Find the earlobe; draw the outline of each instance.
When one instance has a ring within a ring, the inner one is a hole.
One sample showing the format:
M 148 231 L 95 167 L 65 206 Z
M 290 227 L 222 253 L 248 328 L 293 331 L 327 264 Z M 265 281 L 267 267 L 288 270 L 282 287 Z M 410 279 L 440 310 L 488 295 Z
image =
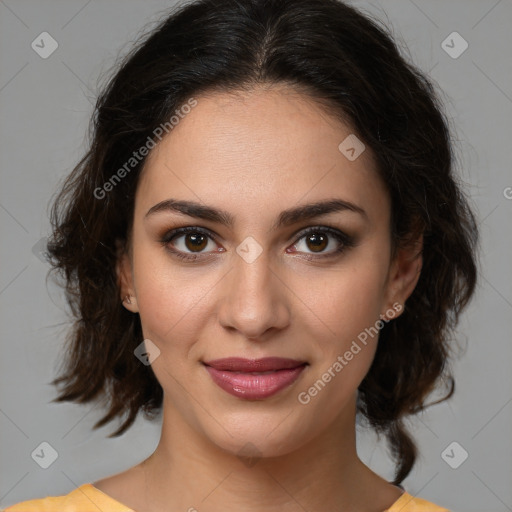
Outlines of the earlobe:
M 122 301 L 124 307 L 131 312 L 135 312 L 134 313 L 138 312 L 138 310 L 135 296 L 130 295 L 126 295 Z
M 132 267 L 129 256 L 124 249 L 121 243 L 117 240 L 116 244 L 117 248 L 117 254 L 116 271 L 118 286 L 120 294 L 120 299 L 124 307 L 131 312 L 138 312 L 136 297 L 133 285 Z
M 388 308 L 385 312 L 380 315 L 380 319 L 384 321 L 389 321 L 401 315 L 404 309 L 402 304 L 398 302 L 394 302 L 392 306 Z

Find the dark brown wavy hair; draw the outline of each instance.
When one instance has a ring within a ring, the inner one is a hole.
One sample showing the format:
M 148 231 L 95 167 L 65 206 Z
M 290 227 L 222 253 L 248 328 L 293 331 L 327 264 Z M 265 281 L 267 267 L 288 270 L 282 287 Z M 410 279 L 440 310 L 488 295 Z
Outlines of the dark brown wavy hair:
M 119 429 L 108 437 L 118 436 L 129 429 L 140 410 L 148 420 L 161 411 L 163 392 L 150 366 L 142 365 L 133 352 L 143 339 L 140 317 L 123 308 L 116 271 L 117 243 L 126 244 L 133 220 L 134 196 L 145 156 L 106 192 L 105 184 L 133 155 L 187 100 L 204 92 L 249 90 L 258 84 L 286 84 L 312 97 L 328 112 L 349 125 L 371 151 L 392 199 L 391 234 L 394 248 L 423 232 L 423 265 L 418 284 L 407 302 L 403 314 L 382 327 L 374 362 L 359 388 L 357 411 L 377 432 L 385 434 L 396 465 L 394 484 L 400 484 L 413 467 L 418 451 L 404 424 L 405 417 L 427 407 L 426 399 L 442 381 L 450 390 L 439 402 L 453 395 L 454 381 L 447 367 L 453 344 L 452 335 L 460 313 L 474 292 L 477 275 L 475 249 L 478 237 L 475 219 L 453 171 L 455 158 L 447 119 L 433 82 L 402 55 L 389 30 L 377 20 L 337 0 L 199 0 L 165 12 L 165 19 L 149 31 L 120 63 L 98 97 L 91 125 L 90 148 L 65 181 L 51 208 L 52 235 L 47 245 L 52 271 L 61 276 L 74 321 L 68 335 L 64 371 L 51 384 L 64 385 L 55 401 L 89 402 L 101 398 L 108 411 L 93 427 L 98 428 L 119 417 L 126 416 Z

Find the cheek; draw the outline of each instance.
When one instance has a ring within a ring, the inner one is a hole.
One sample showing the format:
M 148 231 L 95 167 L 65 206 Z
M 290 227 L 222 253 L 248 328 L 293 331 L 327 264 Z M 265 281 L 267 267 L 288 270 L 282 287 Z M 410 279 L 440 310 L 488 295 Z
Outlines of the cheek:
M 371 265 L 358 264 L 331 275 L 323 282 L 323 286 L 315 288 L 315 297 L 310 299 L 324 321 L 338 337 L 346 342 L 348 338 L 354 338 L 364 329 L 374 324 L 382 312 L 384 297 L 383 275 L 376 261 Z
M 329 397 L 340 406 L 357 388 L 371 366 L 377 346 L 379 329 L 383 324 L 379 322 L 384 300 L 384 286 L 387 267 L 383 258 L 377 259 L 369 252 L 365 255 L 361 252 L 353 263 L 348 263 L 335 272 L 331 273 L 315 285 L 308 300 L 323 325 L 320 337 L 311 332 L 311 339 L 316 339 L 315 348 L 316 357 L 311 368 L 312 374 L 308 382 L 312 394 L 322 394 L 323 398 L 316 402 L 321 403 Z M 324 393 L 322 381 L 328 389 Z
M 155 342 L 158 346 L 165 345 L 165 350 L 179 350 L 187 345 L 192 339 L 198 339 L 196 335 L 202 327 L 201 320 L 204 315 L 204 308 L 207 303 L 209 293 L 214 285 L 213 277 L 206 274 L 198 275 L 198 271 L 188 270 L 171 261 L 171 257 L 162 250 L 150 248 L 134 254 L 134 264 L 135 286 L 137 294 L 137 302 L 144 334 L 148 338 Z

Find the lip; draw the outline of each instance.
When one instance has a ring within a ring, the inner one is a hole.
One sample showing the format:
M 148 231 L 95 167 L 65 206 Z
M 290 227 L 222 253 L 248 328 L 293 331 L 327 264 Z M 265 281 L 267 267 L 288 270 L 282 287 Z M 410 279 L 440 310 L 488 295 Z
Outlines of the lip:
M 304 361 L 275 357 L 270 357 L 253 360 L 233 357 L 214 360 L 203 363 L 212 379 L 221 389 L 234 396 L 245 399 L 254 400 L 259 400 L 267 398 L 276 394 L 280 391 L 294 383 L 308 364 Z

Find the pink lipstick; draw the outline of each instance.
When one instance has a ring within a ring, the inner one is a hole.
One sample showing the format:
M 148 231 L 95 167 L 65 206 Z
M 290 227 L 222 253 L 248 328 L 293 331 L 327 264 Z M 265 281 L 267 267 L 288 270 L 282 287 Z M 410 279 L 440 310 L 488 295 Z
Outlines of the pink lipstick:
M 206 362 L 204 364 L 212 379 L 221 389 L 237 397 L 252 400 L 260 400 L 272 396 L 293 383 L 300 375 L 307 364 L 303 361 L 274 357 L 270 357 L 254 360 L 233 357 L 214 360 Z

